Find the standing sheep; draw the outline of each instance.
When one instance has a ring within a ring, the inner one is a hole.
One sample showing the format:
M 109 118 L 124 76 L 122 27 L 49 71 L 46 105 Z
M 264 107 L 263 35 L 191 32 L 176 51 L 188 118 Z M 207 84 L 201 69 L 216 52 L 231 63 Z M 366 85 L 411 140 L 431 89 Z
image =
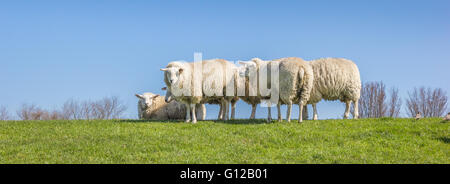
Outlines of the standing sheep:
M 139 99 L 138 104 L 138 111 L 139 119 L 148 120 L 177 120 L 184 119 L 185 117 L 186 108 L 184 104 L 173 101 L 169 103 L 165 103 L 164 96 L 156 95 L 152 93 L 145 93 L 143 94 L 136 94 L 136 97 Z M 203 117 L 204 111 L 198 111 L 197 116 Z M 198 108 L 202 109 L 205 108 L 200 105 Z
M 263 87 L 271 88 L 273 90 L 271 82 L 273 77 L 271 73 L 271 66 L 278 66 L 278 61 L 264 61 L 258 58 L 254 58 L 248 62 L 240 62 L 241 65 L 238 70 L 240 77 L 245 77 L 245 96 L 240 96 L 241 100 L 251 105 L 252 105 L 252 113 L 250 119 L 254 119 L 256 111 L 256 105 L 261 103 L 265 100 L 271 99 L 271 94 L 267 95 L 261 93 L 260 89 Z M 271 122 L 271 104 L 268 104 L 268 116 L 267 120 Z M 267 83 L 263 83 L 260 78 L 260 75 L 264 75 L 267 76 Z M 265 74 L 261 73 L 264 71 L 268 72 Z
M 354 107 L 353 118 L 357 120 L 359 116 L 358 109 L 358 102 L 360 98 L 361 85 L 360 74 L 357 65 L 350 60 L 339 58 L 321 58 L 323 59 L 314 60 L 309 62 L 313 70 L 314 76 L 314 81 L 313 86 L 308 104 L 312 104 L 313 108 L 314 120 L 318 119 L 316 104 L 322 100 L 322 99 L 332 101 L 337 100 L 346 103 L 346 109 L 344 115 L 344 119 L 349 118 L 351 104 L 353 101 Z
M 279 72 L 280 78 L 279 83 L 280 93 L 280 97 L 279 101 L 277 105 L 278 113 L 278 121 L 281 121 L 281 111 L 280 107 L 283 103 L 288 105 L 286 120 L 290 122 L 291 118 L 291 114 L 292 104 L 294 103 L 299 105 L 299 115 L 298 122 L 303 122 L 303 115 L 302 117 L 303 110 L 303 106 L 306 105 L 309 99 L 311 91 L 313 87 L 314 76 L 313 71 L 311 67 L 308 63 L 303 60 L 299 58 L 292 57 L 290 58 L 283 58 L 276 61 L 280 61 L 279 68 Z
M 212 60 L 207 60 L 199 62 L 188 63 L 180 62 L 172 62 L 168 64 L 166 68 L 161 69 L 164 73 L 164 81 L 173 95 L 174 99 L 188 105 L 187 107 L 186 122 L 190 122 L 192 113 L 192 122 L 196 124 L 197 120 L 195 114 L 195 104 L 206 103 L 212 100 L 216 100 L 220 101 L 223 107 L 228 107 L 230 102 L 235 97 L 231 96 L 226 96 L 226 87 L 232 78 L 233 73 L 228 71 L 232 71 L 234 64 L 222 59 L 216 59 Z M 225 108 L 224 113 L 223 120 L 228 120 L 228 108 Z M 200 71 L 194 71 L 196 70 L 202 70 Z
M 210 100 L 205 103 L 209 104 L 215 104 L 220 106 L 219 114 L 218 115 L 218 119 L 222 119 L 224 111 L 223 113 L 223 111 L 224 109 L 220 101 L 216 100 Z M 231 119 L 235 119 L 235 110 L 236 104 L 239 99 L 239 98 L 236 97 L 231 100 L 232 107 L 231 118 Z M 173 101 L 173 97 L 170 91 L 165 87 L 161 89 L 165 91 L 166 91 L 166 102 L 168 103 L 172 101 Z M 205 120 L 206 118 L 206 108 L 204 107 L 205 105 L 203 104 L 202 108 L 203 112 L 203 115 L 202 120 Z M 206 102 L 202 102 L 204 103 Z

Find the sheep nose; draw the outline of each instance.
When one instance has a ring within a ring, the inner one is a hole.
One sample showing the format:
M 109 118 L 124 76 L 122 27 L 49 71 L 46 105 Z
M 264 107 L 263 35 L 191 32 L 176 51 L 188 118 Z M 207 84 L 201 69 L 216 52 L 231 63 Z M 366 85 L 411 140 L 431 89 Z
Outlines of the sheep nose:
M 173 80 L 170 80 L 170 83 L 173 83 Z

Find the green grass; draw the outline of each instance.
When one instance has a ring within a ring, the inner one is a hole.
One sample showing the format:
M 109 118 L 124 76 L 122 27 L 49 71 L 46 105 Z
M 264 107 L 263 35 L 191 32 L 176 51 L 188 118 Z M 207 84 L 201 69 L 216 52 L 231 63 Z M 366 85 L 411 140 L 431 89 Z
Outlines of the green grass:
M 220 122 L 204 121 L 194 125 L 178 122 L 151 122 L 127 120 L 103 121 L 17 121 L 0 122 L 0 163 L 160 163 L 164 164 L 173 163 L 306 163 L 431 163 L 450 164 L 450 146 L 449 123 L 442 122 L 438 119 L 424 119 L 416 122 L 410 119 L 384 119 L 306 121 L 302 124 L 294 123 L 267 123 L 263 120 L 238 120 L 230 122 Z

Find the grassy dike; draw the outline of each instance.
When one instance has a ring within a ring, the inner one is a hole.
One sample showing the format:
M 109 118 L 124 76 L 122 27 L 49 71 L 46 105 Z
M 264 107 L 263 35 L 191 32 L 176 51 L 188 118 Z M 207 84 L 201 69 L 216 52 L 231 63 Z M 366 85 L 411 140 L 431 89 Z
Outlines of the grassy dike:
M 379 119 L 306 121 L 302 124 L 282 122 L 267 123 L 263 120 L 238 120 L 227 122 L 202 121 L 194 125 L 180 122 L 154 122 L 130 120 L 90 121 L 7 121 L 0 122 L 0 163 L 155 163 L 167 164 L 172 163 L 276 163 L 293 163 L 297 164 L 310 163 L 431 163 L 450 164 L 450 123 L 443 122 L 439 119 L 425 119 L 418 121 L 407 119 L 395 119 L 383 118 Z

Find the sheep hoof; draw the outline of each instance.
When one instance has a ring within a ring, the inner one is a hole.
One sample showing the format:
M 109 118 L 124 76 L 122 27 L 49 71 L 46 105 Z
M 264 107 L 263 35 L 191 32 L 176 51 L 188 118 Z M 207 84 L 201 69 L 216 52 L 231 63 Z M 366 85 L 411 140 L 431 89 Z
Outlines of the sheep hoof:
M 189 120 L 187 120 L 184 122 L 188 123 L 191 121 Z
M 191 122 L 194 124 L 196 124 L 198 122 L 195 120 Z

